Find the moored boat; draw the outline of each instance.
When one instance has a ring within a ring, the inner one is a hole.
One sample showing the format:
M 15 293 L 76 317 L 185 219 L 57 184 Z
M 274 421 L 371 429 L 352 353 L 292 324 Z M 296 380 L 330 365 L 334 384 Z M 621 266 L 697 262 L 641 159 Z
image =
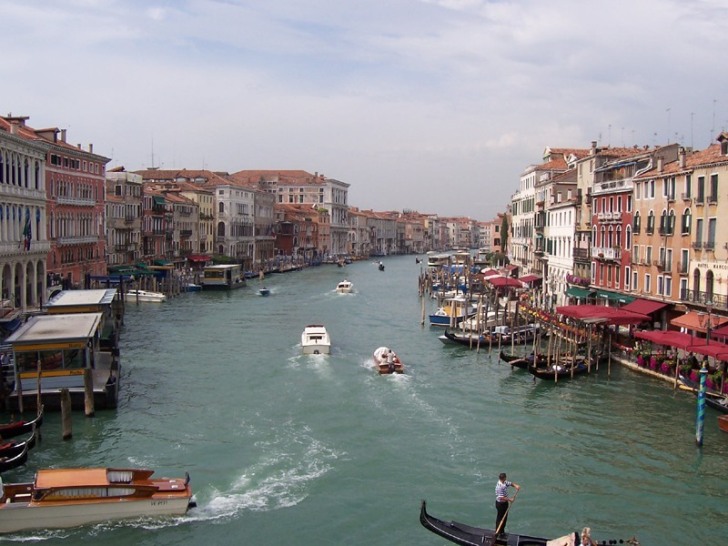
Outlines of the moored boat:
M 29 444 L 24 442 L 24 446 L 20 452 L 13 455 L 6 455 L 0 456 L 0 473 L 16 468 L 23 465 L 27 462 L 28 456 Z
M 728 433 L 728 415 L 722 415 L 718 416 L 718 424 L 721 431 Z
M 575 359 L 568 357 L 555 359 L 549 364 L 542 367 L 528 366 L 527 371 L 537 378 L 549 381 L 557 381 L 563 379 L 567 379 L 573 376 L 580 375 L 587 373 L 589 369 L 583 357 Z
M 126 297 L 128 301 L 144 302 L 155 303 L 160 303 L 166 301 L 166 296 L 164 293 L 135 289 L 127 290 Z
M 29 421 L 21 420 L 10 422 L 11 423 L 0 424 L 0 439 L 7 439 L 11 438 L 34 431 L 42 425 L 43 421 L 43 408 L 42 405 L 35 418 Z
M 29 437 L 22 441 L 11 440 L 0 442 L 0 457 L 13 457 L 19 454 L 24 450 L 33 448 L 36 443 L 36 439 L 37 435 L 35 429 L 34 429 Z
M 431 325 L 445 327 L 458 325 L 464 320 L 471 316 L 470 307 L 468 301 L 462 296 L 450 298 L 445 299 L 443 305 L 437 308 L 436 312 L 429 315 L 429 320 Z
M 89 468 L 67 469 L 44 469 L 37 471 L 33 483 L 10 483 L 0 487 L 0 534 L 35 529 L 69 528 L 89 524 L 123 519 L 156 516 L 180 516 L 186 513 L 191 504 L 192 494 L 188 475 L 183 478 L 154 478 L 152 470 L 140 469 Z
M 579 533 L 573 532 L 561 537 L 552 539 L 527 535 L 511 533 L 496 534 L 496 530 L 471 526 L 466 524 L 453 521 L 447 522 L 429 514 L 426 509 L 426 500 L 421 502 L 420 523 L 427 529 L 451 542 L 466 546 L 575 546 L 581 543 Z M 584 531 L 592 544 L 627 544 L 633 546 L 640 546 L 636 538 L 601 541 L 592 539 L 589 531 L 586 527 Z
M 331 342 L 329 335 L 326 329 L 323 325 L 307 325 L 302 333 L 301 342 L 302 349 L 304 354 L 330 354 Z
M 452 344 L 470 347 L 483 347 L 488 346 L 489 338 L 484 335 L 480 335 L 469 332 L 453 332 L 446 330 L 438 339 L 444 344 Z
M 383 346 L 376 349 L 373 354 L 373 358 L 375 365 L 375 367 L 380 374 L 390 374 L 395 373 L 400 374 L 404 373 L 404 366 L 400 358 L 389 347 Z M 392 352 L 392 361 L 390 366 L 390 364 L 388 355 L 391 350 Z

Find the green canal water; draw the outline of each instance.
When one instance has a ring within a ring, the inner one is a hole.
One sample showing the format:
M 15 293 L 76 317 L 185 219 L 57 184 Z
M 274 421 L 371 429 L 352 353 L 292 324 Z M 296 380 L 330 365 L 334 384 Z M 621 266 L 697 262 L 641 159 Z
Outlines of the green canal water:
M 416 282 L 421 269 L 413 257 L 385 258 L 386 271 L 380 273 L 372 262 L 360 262 L 341 268 L 326 266 L 266 278 L 270 297 L 256 296 L 257 280 L 232 293 L 189 293 L 162 304 L 129 305 L 121 347 L 123 369 L 120 408 L 88 418 L 74 413 L 72 441 L 61 441 L 60 415 L 48 415 L 43 426 L 44 438 L 25 467 L 4 474 L 5 482 L 30 480 L 37 468 L 52 466 L 147 466 L 168 477 L 190 472 L 198 507 L 176 520 L 125 522 L 67 530 L 5 535 L 0 541 L 54 544 L 155 545 L 444 545 L 445 541 L 422 528 L 418 520 L 420 501 L 426 498 L 431 514 L 491 528 L 495 520 L 494 487 L 499 471 L 523 486 L 509 515 L 509 531 L 556 537 L 588 525 L 597 539 L 638 537 L 643 545 L 725 544 L 728 533 L 728 435 L 719 432 L 714 411 L 708 408 L 703 449 L 695 447 L 695 398 L 621 367 L 557 384 L 534 383 L 530 375 L 499 362 L 496 354 L 443 345 L 436 337 L 442 332 L 421 325 L 422 311 Z M 332 354 L 303 356 L 299 346 L 302 329 L 309 323 L 325 324 L 332 338 Z M 379 376 L 372 369 L 371 354 L 379 345 L 391 345 L 407 365 L 405 376 Z M 344 277 L 354 282 L 355 294 L 335 294 L 334 287 Z

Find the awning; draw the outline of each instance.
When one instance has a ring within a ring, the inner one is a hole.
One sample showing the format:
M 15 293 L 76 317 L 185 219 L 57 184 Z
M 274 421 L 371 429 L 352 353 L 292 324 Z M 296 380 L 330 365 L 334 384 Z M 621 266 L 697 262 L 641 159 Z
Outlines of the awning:
M 523 288 L 526 286 L 520 280 L 510 277 L 490 277 L 485 280 L 495 287 L 498 288 L 510 287 L 515 288 Z
M 703 312 L 691 311 L 670 321 L 671 325 L 689 330 L 692 330 L 697 332 L 706 333 L 706 328 L 700 325 L 701 317 L 704 322 L 707 322 L 708 314 Z M 712 315 L 711 317 L 712 327 L 717 329 L 720 326 L 728 322 L 728 318 L 717 315 Z
M 170 261 L 162 259 L 155 259 L 154 261 L 154 265 L 159 266 L 163 266 L 172 265 L 172 263 Z
M 620 308 L 597 305 L 581 304 L 583 305 L 577 305 L 557 307 L 556 312 L 570 318 L 589 323 L 603 323 L 613 325 L 617 325 L 638 324 L 642 322 L 649 322 L 650 318 L 646 315 L 624 310 Z
M 607 299 L 612 302 L 626 303 L 627 304 L 633 302 L 636 298 L 621 293 L 608 291 L 606 290 L 596 289 L 596 297 L 601 298 Z
M 156 205 L 165 205 L 165 198 L 161 196 L 152 196 L 153 198 L 153 204 Z
M 583 299 L 585 300 L 590 297 L 594 296 L 594 290 L 586 289 L 575 286 L 569 286 L 565 292 L 567 296 L 574 297 L 578 299 Z
M 670 305 L 667 303 L 638 298 L 622 307 L 627 310 L 648 315 L 660 310 Z
M 187 260 L 191 262 L 206 262 L 211 260 L 210 256 L 197 254 L 192 254 L 188 256 L 187 255 Z
M 712 357 L 718 360 L 728 360 L 728 345 L 714 341 L 709 342 L 711 343 L 702 343 L 698 345 L 693 345 L 687 348 L 689 351 Z
M 639 330 L 634 332 L 635 339 L 643 339 L 659 345 L 668 346 L 684 350 L 686 350 L 693 345 L 700 343 L 700 340 L 688 334 L 673 330 L 669 331 L 657 330 Z
M 531 283 L 535 281 L 541 280 L 541 277 L 537 275 L 531 274 L 520 277 L 519 276 L 519 280 L 525 283 Z

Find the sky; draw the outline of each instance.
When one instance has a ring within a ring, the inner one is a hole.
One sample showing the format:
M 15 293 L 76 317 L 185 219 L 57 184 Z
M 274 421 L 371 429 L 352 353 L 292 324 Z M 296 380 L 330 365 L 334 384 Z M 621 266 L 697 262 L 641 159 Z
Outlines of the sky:
M 544 148 L 588 148 L 593 140 L 602 146 L 653 146 L 676 142 L 701 150 L 728 126 L 728 71 L 726 67 L 728 4 L 723 0 L 510 0 L 0 0 L 0 112 L 27 117 L 30 127 L 67 129 L 67 140 L 111 159 L 106 167 L 221 170 L 300 169 L 349 183 L 349 205 L 364 209 L 402 210 L 486 220 L 505 210 L 526 168 L 542 162 Z

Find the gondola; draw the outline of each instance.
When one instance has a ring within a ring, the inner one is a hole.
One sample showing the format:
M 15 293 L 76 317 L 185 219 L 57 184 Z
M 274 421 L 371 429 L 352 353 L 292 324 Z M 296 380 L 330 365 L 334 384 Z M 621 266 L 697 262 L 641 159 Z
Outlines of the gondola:
M 5 441 L 0 443 L 0 458 L 9 457 L 14 457 L 23 451 L 26 447 L 30 449 L 34 447 L 36 443 L 36 432 L 34 429 L 31 436 L 25 440 L 21 442 L 14 440 Z
M 446 330 L 440 338 L 441 342 L 447 344 L 457 344 L 469 347 L 477 347 L 479 342 L 481 347 L 485 346 L 489 343 L 489 339 L 484 335 L 479 335 L 472 333 L 457 333 Z
M 30 432 L 39 428 L 43 421 L 43 408 L 42 405 L 35 419 L 28 421 L 20 420 L 4 424 L 0 424 L 0 439 L 8 439 Z
M 586 363 L 582 358 L 574 362 L 568 362 L 557 360 L 548 366 L 540 367 L 529 366 L 527 369 L 534 377 L 545 380 L 556 381 L 562 379 L 567 379 L 577 375 L 581 375 L 587 373 L 589 369 Z
M 706 394 L 705 401 L 708 406 L 724 414 L 728 414 L 728 396 L 719 393 L 714 391 L 706 390 Z M 679 379 L 680 383 L 693 392 L 697 396 L 699 389 L 699 384 L 680 374 Z
M 466 546 L 545 546 L 549 543 L 549 539 L 524 535 L 519 535 L 511 533 L 501 535 L 496 539 L 496 530 L 475 527 L 453 521 L 446 522 L 428 514 L 426 508 L 426 500 L 421 503 L 420 522 L 425 528 L 442 537 L 454 543 Z M 575 533 L 564 538 L 564 545 L 574 545 Z M 553 546 L 562 544 L 554 541 Z
M 496 537 L 496 531 L 492 529 L 480 528 L 453 521 L 447 522 L 439 519 L 427 513 L 425 500 L 421 502 L 420 521 L 425 528 L 451 542 L 465 546 L 574 546 L 581 543 L 578 532 L 570 533 L 562 537 L 552 539 L 511 533 L 504 533 Z M 592 540 L 595 545 L 608 545 L 625 544 L 633 546 L 640 546 L 636 538 L 629 539 L 603 540 L 602 541 Z
M 522 369 L 526 369 L 534 365 L 534 357 L 532 352 L 525 356 L 520 356 L 500 351 L 500 359 L 507 363 L 512 367 Z M 543 355 L 539 355 L 537 362 L 537 366 L 540 368 L 546 366 L 546 357 Z
M 0 457 L 0 473 L 13 469 L 25 464 L 28 458 L 28 453 L 29 447 L 27 442 L 21 452 L 13 456 L 6 456 Z

